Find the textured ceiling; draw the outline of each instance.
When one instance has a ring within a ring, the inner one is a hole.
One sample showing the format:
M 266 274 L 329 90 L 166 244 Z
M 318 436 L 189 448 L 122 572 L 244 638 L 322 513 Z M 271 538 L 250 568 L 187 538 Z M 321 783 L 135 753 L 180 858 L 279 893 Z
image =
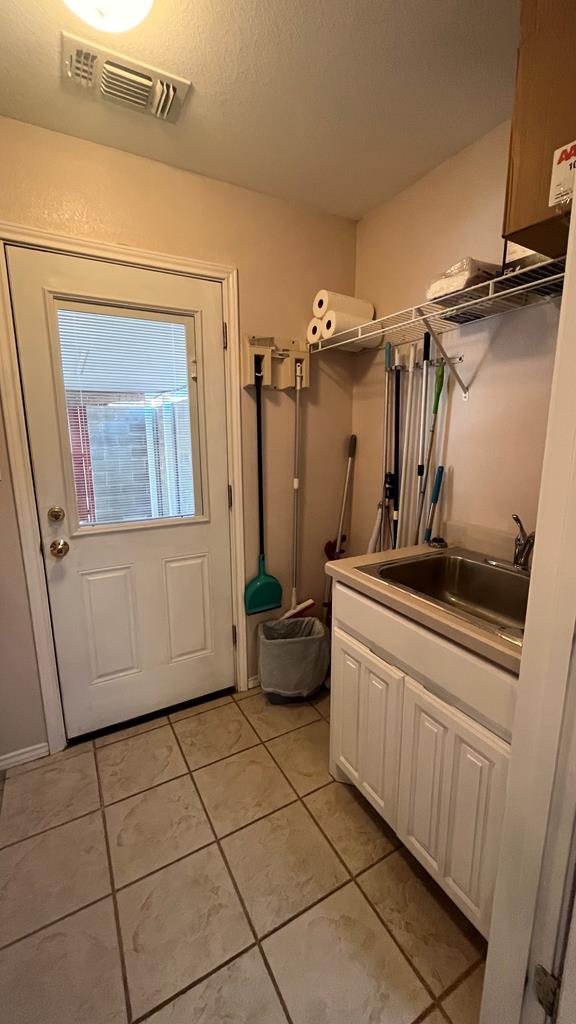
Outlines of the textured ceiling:
M 0 56 L 0 113 L 281 197 L 296 200 L 339 214 L 358 217 L 509 116 L 514 76 L 518 10 L 514 0 L 234 0 L 156 0 L 150 16 L 137 29 L 116 36 L 94 31 L 69 12 L 61 0 L 4 0 L 1 21 Z M 101 103 L 63 89 L 60 80 L 60 33 L 62 29 L 191 80 L 194 88 L 178 125 L 161 124 L 142 114 Z

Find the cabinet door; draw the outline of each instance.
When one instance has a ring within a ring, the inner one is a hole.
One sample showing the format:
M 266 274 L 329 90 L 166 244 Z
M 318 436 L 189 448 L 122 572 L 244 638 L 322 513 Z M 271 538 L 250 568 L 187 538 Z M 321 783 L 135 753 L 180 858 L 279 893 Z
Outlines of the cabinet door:
M 449 775 L 447 775 L 442 812 L 441 830 L 444 837 L 443 868 L 444 887 L 454 900 L 477 925 L 484 934 L 488 935 L 498 860 L 510 751 L 509 745 L 475 723 L 466 720 L 466 716 L 454 712 L 455 716 Z
M 484 934 L 488 934 L 499 851 L 509 757 L 509 745 L 458 711 L 431 694 L 413 680 L 405 678 L 398 831 L 405 844 L 428 869 L 456 903 Z
M 359 785 L 360 715 L 360 695 L 363 659 L 370 652 L 359 643 L 337 628 L 333 629 L 331 686 L 332 698 L 331 725 L 331 765 L 342 771 L 355 783 Z
M 404 687 L 404 700 L 397 830 L 404 843 L 424 865 L 437 880 L 441 873 L 441 798 L 449 757 L 450 733 L 445 713 L 429 700 L 429 696 L 423 688 L 406 677 Z
M 396 828 L 397 798 L 401 731 L 403 674 L 368 651 L 363 658 L 362 667 L 360 716 L 360 747 L 359 770 L 361 791 L 392 827 Z

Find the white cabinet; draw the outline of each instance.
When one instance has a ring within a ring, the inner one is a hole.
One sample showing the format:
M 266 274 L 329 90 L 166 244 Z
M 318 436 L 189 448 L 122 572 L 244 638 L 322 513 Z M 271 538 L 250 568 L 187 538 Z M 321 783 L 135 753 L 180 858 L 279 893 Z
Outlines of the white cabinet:
M 331 684 L 334 709 L 331 726 L 331 762 L 333 774 L 337 768 L 353 781 L 386 820 L 395 828 L 396 821 L 402 704 L 403 674 L 376 656 L 366 647 L 339 629 L 333 628 L 332 679 Z
M 488 934 L 504 807 L 510 746 L 459 711 L 433 695 L 412 679 L 405 677 L 397 828 L 400 838 L 483 933 Z

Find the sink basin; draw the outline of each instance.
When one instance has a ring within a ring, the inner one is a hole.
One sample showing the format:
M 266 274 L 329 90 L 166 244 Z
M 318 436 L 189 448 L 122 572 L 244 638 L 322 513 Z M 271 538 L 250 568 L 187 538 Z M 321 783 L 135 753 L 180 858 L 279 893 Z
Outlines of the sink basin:
M 525 620 L 529 586 L 529 574 L 514 569 L 490 565 L 482 554 L 458 549 L 453 549 L 357 568 L 362 572 L 422 598 L 467 620 L 488 628 L 514 643 L 521 645 Z

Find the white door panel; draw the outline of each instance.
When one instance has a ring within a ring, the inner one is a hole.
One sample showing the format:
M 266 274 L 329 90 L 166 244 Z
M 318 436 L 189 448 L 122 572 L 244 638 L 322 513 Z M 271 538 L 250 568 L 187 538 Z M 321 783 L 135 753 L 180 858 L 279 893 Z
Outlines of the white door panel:
M 67 733 L 73 736 L 221 689 L 234 682 L 224 366 L 221 287 L 213 282 L 82 258 L 8 247 L 8 264 L 39 516 Z M 63 559 L 50 555 L 50 544 L 59 537 L 70 545 Z M 65 510 L 64 521 L 51 522 L 47 510 L 56 506 Z

